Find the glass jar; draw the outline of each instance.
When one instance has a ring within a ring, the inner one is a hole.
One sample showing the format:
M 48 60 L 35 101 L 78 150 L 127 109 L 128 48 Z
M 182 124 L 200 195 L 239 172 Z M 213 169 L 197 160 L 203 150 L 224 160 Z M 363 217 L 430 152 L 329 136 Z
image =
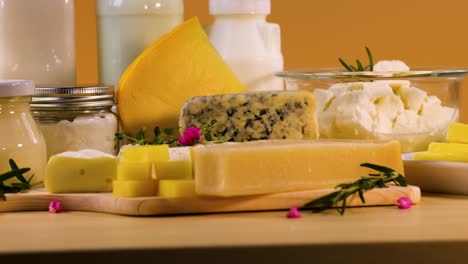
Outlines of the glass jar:
M 111 109 L 115 104 L 114 97 L 114 88 L 111 86 L 100 86 L 96 87 L 37 87 L 31 103 L 31 109 L 40 129 L 44 135 L 48 150 L 46 155 L 50 158 L 53 155 L 67 151 L 76 151 L 84 149 L 94 149 L 111 154 L 116 154 L 118 146 L 114 140 L 115 134 L 118 130 L 118 119 Z
M 26 79 L 33 80 L 36 85 L 74 85 L 76 80 L 74 22 L 74 0 L 0 0 L 0 79 Z
M 121 75 L 130 63 L 147 47 L 166 33 L 183 21 L 183 13 L 184 9 L 183 0 L 97 0 L 98 25 L 100 66 L 100 79 L 101 83 L 117 85 Z
M 31 183 L 34 184 L 43 181 L 46 163 L 46 145 L 42 134 L 38 128 L 35 121 L 31 115 L 29 105 L 31 96 L 34 92 L 34 83 L 31 81 L 18 81 L 0 81 L 0 174 L 11 170 L 9 163 L 9 159 L 13 159 L 20 168 L 31 168 L 31 170 L 23 175 L 28 179 L 34 174 Z M 11 178 L 8 182 L 15 181 Z

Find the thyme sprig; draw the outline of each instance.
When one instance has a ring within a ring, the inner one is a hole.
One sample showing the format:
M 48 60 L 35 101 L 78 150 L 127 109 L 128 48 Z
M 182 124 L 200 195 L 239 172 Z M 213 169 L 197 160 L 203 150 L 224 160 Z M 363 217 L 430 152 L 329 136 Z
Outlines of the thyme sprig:
M 115 140 L 122 140 L 126 139 L 133 144 L 140 145 L 157 145 L 166 144 L 172 146 L 172 147 L 181 146 L 178 140 L 179 138 L 175 131 L 179 130 L 175 128 L 168 128 L 162 129 L 157 126 L 154 129 L 154 135 L 152 139 L 147 139 L 146 136 L 147 129 L 145 126 L 136 132 L 135 137 L 128 136 L 125 132 L 121 131 L 115 133 Z M 213 143 L 223 143 L 229 141 L 229 139 L 221 138 L 213 141 L 214 136 L 213 131 L 218 124 L 217 120 L 212 120 L 209 125 L 200 128 L 200 135 L 206 142 Z
M 32 169 L 28 168 L 19 168 L 13 159 L 9 159 L 9 164 L 11 168 L 11 171 L 0 174 L 0 200 L 5 201 L 6 199 L 5 193 L 17 193 L 26 190 L 31 189 L 34 185 L 41 184 L 41 182 L 31 185 L 31 181 L 34 176 L 33 174 L 29 179 L 25 178 L 23 174 L 28 172 Z M 14 182 L 9 185 L 5 184 L 4 182 L 15 177 L 19 182 Z
M 340 58 L 338 59 L 341 64 L 346 70 L 350 72 L 363 71 L 368 71 L 366 70 L 373 71 L 374 64 L 373 57 L 373 56 L 369 48 L 367 47 L 365 47 L 366 52 L 368 57 L 369 63 L 368 65 L 364 66 L 363 66 L 362 62 L 358 59 L 356 59 L 356 66 L 354 66 L 345 62 L 342 58 Z
M 369 174 L 368 176 L 364 176 L 360 179 L 354 182 L 350 183 L 339 184 L 334 188 L 339 188 L 339 190 L 307 203 L 302 208 L 311 208 L 313 212 L 320 212 L 335 207 L 341 215 L 343 215 L 347 206 L 347 199 L 353 195 L 358 194 L 361 201 L 365 204 L 364 193 L 375 188 L 387 188 L 389 187 L 388 183 L 392 183 L 397 186 L 407 186 L 407 184 L 404 176 L 398 172 L 390 168 L 369 163 L 362 163 L 360 166 L 372 169 L 379 173 Z M 335 206 L 341 201 L 341 206 Z

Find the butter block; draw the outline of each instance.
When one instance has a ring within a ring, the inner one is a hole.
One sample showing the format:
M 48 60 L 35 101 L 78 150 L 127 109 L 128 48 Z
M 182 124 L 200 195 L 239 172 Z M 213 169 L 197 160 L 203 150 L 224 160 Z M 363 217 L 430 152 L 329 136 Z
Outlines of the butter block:
M 468 142 L 468 125 L 466 124 L 458 123 L 454 123 L 449 126 L 447 134 L 447 141 L 451 143 L 463 143 L 467 144 Z
M 143 146 L 133 146 L 122 149 L 119 155 L 121 161 L 131 161 L 148 162 L 169 161 L 169 149 L 168 145 L 145 145 Z
M 315 98 L 313 93 L 305 91 L 271 91 L 267 92 L 253 92 L 247 93 L 194 97 L 186 101 L 182 108 L 179 121 L 180 130 L 181 134 L 189 127 L 204 127 L 210 125 L 212 121 L 217 121 L 216 125 L 212 128 L 213 140 L 226 139 L 239 142 L 266 139 L 317 139 L 319 135 L 317 122 Z
M 184 180 L 160 180 L 159 184 L 159 188 L 158 195 L 161 197 L 170 198 L 187 197 L 191 197 L 196 196 L 195 187 L 195 181 L 192 179 L 186 179 Z
M 122 161 L 118 163 L 117 176 L 117 180 L 148 180 L 152 179 L 152 172 L 153 162 L 143 161 Z
M 113 195 L 117 197 L 137 197 L 156 196 L 158 189 L 158 181 L 156 180 L 114 180 L 112 186 L 113 184 Z
M 194 175 L 197 195 L 226 196 L 248 195 L 329 188 L 341 183 L 351 182 L 374 171 L 359 166 L 363 163 L 372 163 L 389 167 L 403 174 L 403 163 L 400 150 L 400 144 L 396 141 L 346 141 L 324 140 L 275 140 L 271 141 L 255 141 L 243 143 L 218 144 L 210 145 L 199 145 L 192 148 L 194 167 Z
M 108 192 L 112 191 L 112 182 L 116 177 L 118 159 L 114 156 L 95 150 L 84 150 L 76 152 L 66 152 L 52 156 L 48 162 L 44 182 L 46 190 L 52 193 L 77 193 L 100 192 Z
M 192 170 L 192 160 L 174 160 L 172 161 L 159 162 L 155 163 L 156 178 L 160 180 L 167 179 L 193 179 Z
M 442 161 L 463 162 L 468 162 L 468 156 L 466 152 L 431 152 L 428 151 L 424 152 L 418 152 L 414 154 L 414 159 L 417 160 L 423 160 Z

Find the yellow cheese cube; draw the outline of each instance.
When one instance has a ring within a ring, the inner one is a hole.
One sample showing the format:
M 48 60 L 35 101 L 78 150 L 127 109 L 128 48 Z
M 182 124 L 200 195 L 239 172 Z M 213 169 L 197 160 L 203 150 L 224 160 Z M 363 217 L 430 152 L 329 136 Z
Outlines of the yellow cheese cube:
M 174 160 L 170 161 L 163 162 L 163 161 L 155 163 L 156 178 L 161 180 L 166 179 L 193 179 L 192 170 L 192 160 Z
M 48 192 L 55 193 L 75 193 L 98 192 L 108 192 L 112 191 L 112 182 L 116 177 L 118 159 L 110 155 L 92 150 L 85 150 L 78 152 L 67 152 L 52 156 L 47 164 L 46 173 L 44 181 L 45 187 Z
M 144 146 L 137 146 L 127 147 L 123 149 L 120 153 L 120 157 L 121 161 L 134 161 L 145 162 L 169 161 L 169 149 L 168 145 L 146 145 Z
M 434 142 L 429 145 L 428 151 L 431 152 L 436 152 L 440 153 L 449 152 L 459 152 L 468 154 L 468 144 L 452 143 L 442 143 Z
M 136 197 L 155 196 L 157 193 L 158 187 L 158 182 L 155 180 L 143 180 L 139 181 L 129 180 L 114 180 L 113 183 L 113 195 L 117 197 Z
M 169 198 L 185 197 L 189 197 L 196 196 L 195 187 L 195 181 L 192 179 L 186 179 L 184 180 L 160 180 L 159 183 L 159 188 L 158 195 L 162 197 Z
M 447 134 L 447 141 L 451 143 L 468 143 L 468 124 L 454 123 L 449 126 Z
M 117 176 L 117 180 L 147 180 L 152 179 L 152 168 L 153 162 L 149 162 L 145 161 L 144 162 L 136 161 L 122 161 L 118 163 Z
M 352 182 L 369 173 L 375 173 L 375 171 L 360 166 L 361 163 L 372 163 L 389 167 L 403 174 L 403 163 L 400 148 L 400 144 L 396 141 L 362 141 L 314 140 L 275 140 L 271 141 L 255 141 L 243 143 L 229 144 L 200 145 L 193 147 L 194 176 L 196 184 L 196 193 L 202 195 L 225 196 L 247 195 L 294 191 L 329 188 L 341 183 Z
M 432 152 L 426 151 L 428 152 L 419 152 L 414 154 L 414 159 L 417 160 L 424 160 L 443 161 L 464 162 L 468 162 L 468 153 L 466 152 Z

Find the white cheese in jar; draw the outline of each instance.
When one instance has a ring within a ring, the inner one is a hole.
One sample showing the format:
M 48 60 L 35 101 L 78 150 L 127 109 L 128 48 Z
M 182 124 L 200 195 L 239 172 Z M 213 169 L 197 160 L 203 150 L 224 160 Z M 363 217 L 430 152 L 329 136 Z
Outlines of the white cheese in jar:
M 116 142 L 114 140 L 115 134 L 118 130 L 118 122 L 117 118 L 111 109 L 115 104 L 114 99 L 114 88 L 111 86 L 91 87 L 38 87 L 32 100 L 31 108 L 46 141 L 49 158 L 55 154 L 67 151 L 77 151 L 83 149 L 95 149 L 110 154 L 115 154 L 117 149 Z

